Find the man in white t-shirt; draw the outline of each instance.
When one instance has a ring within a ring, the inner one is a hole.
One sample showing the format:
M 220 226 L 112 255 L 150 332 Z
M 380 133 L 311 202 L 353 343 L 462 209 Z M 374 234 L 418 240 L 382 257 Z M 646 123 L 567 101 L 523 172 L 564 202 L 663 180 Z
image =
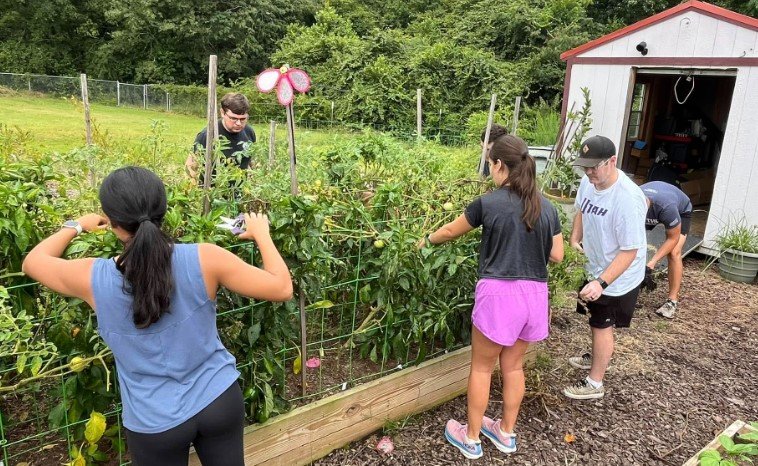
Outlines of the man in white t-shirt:
M 645 229 L 647 202 L 641 189 L 616 167 L 617 157 L 614 143 L 604 136 L 595 136 L 587 139 L 581 146 L 581 153 L 574 163 L 585 171 L 575 201 L 577 210 L 570 238 L 571 246 L 585 253 L 588 259 L 586 270 L 592 279 L 580 289 L 577 311 L 583 314 L 588 311 L 592 337 L 592 352 L 568 360 L 572 366 L 590 371 L 587 377 L 564 389 L 563 394 L 572 399 L 591 399 L 604 397 L 603 379 L 614 349 L 613 327 L 629 327 L 645 272 L 647 243 Z

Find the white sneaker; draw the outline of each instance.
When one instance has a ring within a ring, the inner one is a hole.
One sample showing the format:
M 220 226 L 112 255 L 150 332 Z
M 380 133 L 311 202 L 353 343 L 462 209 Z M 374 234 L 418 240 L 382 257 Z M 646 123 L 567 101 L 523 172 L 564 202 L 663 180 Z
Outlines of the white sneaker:
M 656 310 L 656 314 L 668 319 L 673 319 L 673 318 L 678 306 L 678 303 L 668 299 L 665 303 Z
M 578 369 L 587 370 L 591 369 L 592 357 L 590 353 L 585 353 L 580 356 L 576 357 L 570 357 L 568 360 L 570 365 Z

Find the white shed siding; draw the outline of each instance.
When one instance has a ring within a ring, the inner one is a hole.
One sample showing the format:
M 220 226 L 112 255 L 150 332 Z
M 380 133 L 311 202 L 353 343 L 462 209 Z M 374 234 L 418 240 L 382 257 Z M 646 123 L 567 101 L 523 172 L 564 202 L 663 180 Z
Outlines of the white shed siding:
M 698 12 L 688 11 L 618 38 L 579 55 L 579 57 L 642 57 L 636 50 L 636 44 L 646 41 L 649 52 L 647 57 L 703 57 L 712 56 L 725 57 L 758 56 L 754 45 L 758 32 L 726 21 L 721 21 Z
M 758 67 L 740 67 L 738 71 L 727 127 L 723 142 L 705 236 L 704 248 L 715 248 L 713 241 L 721 228 L 729 222 L 733 223 L 743 217 L 748 224 L 758 224 L 758 208 L 756 204 L 758 197 L 758 144 L 755 137 L 758 132 L 758 114 L 755 110 L 758 106 Z
M 574 107 L 575 111 L 580 110 L 583 104 L 583 96 L 580 88 L 585 87 L 589 89 L 592 102 L 591 108 L 592 128 L 589 135 L 603 135 L 611 139 L 619 148 L 622 141 L 621 133 L 624 122 L 625 108 L 631 68 L 629 65 L 574 65 L 572 69 L 570 89 L 568 97 L 568 109 L 575 103 Z

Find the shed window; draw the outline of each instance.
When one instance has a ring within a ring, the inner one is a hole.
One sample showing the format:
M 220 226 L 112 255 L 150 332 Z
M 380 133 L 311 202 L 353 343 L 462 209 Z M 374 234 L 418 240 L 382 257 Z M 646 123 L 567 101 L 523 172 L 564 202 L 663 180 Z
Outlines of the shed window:
M 627 137 L 628 140 L 639 139 L 643 122 L 643 111 L 647 93 L 647 84 L 643 83 L 636 83 L 634 89 L 632 103 L 629 118 Z

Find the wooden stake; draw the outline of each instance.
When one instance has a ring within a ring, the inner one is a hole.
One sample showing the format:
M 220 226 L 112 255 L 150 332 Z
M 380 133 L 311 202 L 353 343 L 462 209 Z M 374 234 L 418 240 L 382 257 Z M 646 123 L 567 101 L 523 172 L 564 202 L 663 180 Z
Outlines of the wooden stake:
M 82 99 L 84 107 L 84 113 L 86 136 L 86 144 L 89 146 L 93 144 L 92 132 L 90 114 L 90 107 L 88 97 L 88 87 L 87 78 L 86 74 L 80 74 L 81 91 Z
M 90 108 L 88 93 L 88 86 L 86 74 L 80 74 L 81 91 L 84 110 L 85 129 L 86 137 L 86 144 L 88 147 L 92 146 L 93 142 Z M 95 185 L 95 175 L 94 164 L 92 160 L 88 159 L 90 184 L 94 189 Z
M 422 90 L 417 88 L 417 140 L 421 140 L 423 136 L 422 133 Z
M 269 161 L 268 159 L 269 168 L 273 167 L 275 160 L 275 144 L 276 120 L 270 120 L 269 146 Z
M 484 178 L 484 165 L 486 162 L 486 158 L 487 150 L 489 142 L 489 138 L 493 122 L 496 103 L 496 95 L 494 92 L 491 96 L 491 100 L 484 140 L 483 143 L 480 161 L 479 166 L 479 173 L 480 177 Z
M 306 376 L 307 346 L 306 323 L 305 301 L 304 290 L 304 284 L 302 279 L 299 280 L 299 305 L 300 319 L 301 341 L 301 372 L 302 396 L 306 397 Z
M 211 177 L 214 160 L 214 149 L 217 136 L 217 116 L 216 105 L 217 55 L 211 55 L 209 59 L 208 89 L 207 106 L 207 126 L 205 156 L 205 165 L 203 185 L 204 194 L 203 215 L 207 215 L 210 210 L 210 193 Z
M 294 134 L 295 130 L 292 103 L 286 107 L 288 134 L 288 146 L 290 158 L 291 191 L 294 196 L 299 194 L 298 188 L 296 170 L 295 140 Z
M 522 96 L 517 96 L 515 102 L 512 131 L 511 134 L 516 135 L 518 125 L 519 115 Z

